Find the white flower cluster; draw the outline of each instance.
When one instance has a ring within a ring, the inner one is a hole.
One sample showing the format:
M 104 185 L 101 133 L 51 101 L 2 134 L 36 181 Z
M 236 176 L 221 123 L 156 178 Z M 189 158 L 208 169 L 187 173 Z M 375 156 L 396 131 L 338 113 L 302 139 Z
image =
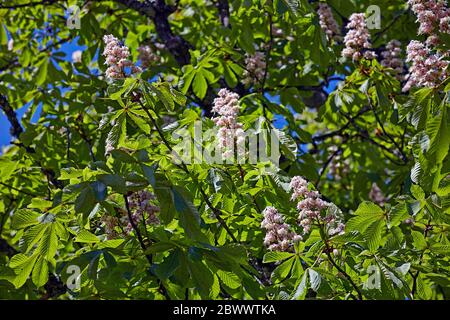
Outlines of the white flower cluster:
M 331 205 L 331 204 L 321 199 L 320 193 L 314 190 L 309 190 L 308 183 L 303 177 L 297 176 L 292 178 L 290 185 L 292 192 L 291 200 L 296 201 L 300 200 L 297 205 L 297 208 L 299 212 L 299 223 L 303 228 L 305 234 L 309 233 L 313 224 L 316 223 L 323 225 L 328 231 L 329 235 L 334 236 L 332 235 L 341 234 L 344 230 L 345 226 L 336 215 L 331 210 L 327 210 Z
M 418 16 L 417 22 L 421 23 L 417 34 L 423 34 L 429 36 L 425 43 L 415 40 L 411 41 L 407 48 L 407 60 L 410 64 L 408 80 L 403 89 L 404 93 L 408 91 L 413 87 L 435 87 L 442 83 L 450 74 L 448 57 L 450 52 L 442 52 L 435 47 L 440 44 L 439 32 L 446 33 L 450 33 L 450 11 L 445 1 L 439 0 L 409 0 L 408 2 L 412 7 L 413 12 Z
M 319 17 L 319 22 L 321 27 L 324 31 L 326 34 L 329 41 L 333 40 L 337 41 L 341 40 L 340 34 L 341 34 L 339 26 L 334 17 L 331 8 L 325 3 L 319 3 L 318 13 Z
M 239 95 L 224 88 L 223 88 L 218 92 L 218 97 L 214 99 L 214 104 L 212 111 L 220 115 L 212 119 L 219 128 L 219 142 L 222 148 L 224 158 L 229 158 L 234 155 L 234 150 L 235 140 L 237 145 L 242 145 L 245 141 L 244 133 L 242 124 L 237 121 L 237 117 L 240 109 L 239 102 Z
M 401 46 L 401 42 L 397 40 L 392 40 L 386 45 L 386 49 L 381 54 L 382 57 L 381 64 L 385 67 L 393 69 L 393 75 L 400 81 L 404 80 L 403 71 L 404 73 L 404 63 L 402 58 L 401 60 L 401 52 L 402 54 Z
M 269 250 L 274 251 L 289 251 L 293 244 L 294 243 L 302 240 L 302 237 L 291 231 L 289 225 L 284 222 L 284 219 L 280 213 L 273 207 L 268 207 L 263 211 L 264 219 L 261 224 L 262 228 L 266 229 L 266 235 L 264 240 L 264 244 Z
M 139 54 L 138 58 L 141 62 L 142 67 L 145 69 L 160 61 L 160 57 L 153 50 L 149 45 L 142 45 L 136 50 L 140 53 Z
M 134 224 L 138 226 L 141 221 L 145 218 L 146 225 L 156 225 L 160 223 L 157 214 L 161 209 L 152 203 L 156 198 L 154 194 L 146 190 L 135 192 L 128 197 L 129 205 L 132 212 L 131 214 Z M 118 218 L 113 216 L 105 215 L 100 219 L 104 224 L 105 232 L 108 239 L 114 239 L 119 237 L 117 230 L 118 226 L 122 231 L 124 235 L 128 235 L 133 231 L 133 227 L 129 219 L 127 211 L 123 210 L 121 212 L 122 217 Z
M 248 84 L 259 84 L 264 78 L 266 67 L 266 65 L 264 53 L 258 51 L 253 55 L 246 55 L 245 62 L 246 67 L 243 76 L 244 78 L 242 82 L 247 85 Z
M 372 51 L 368 49 L 372 48 L 370 40 L 370 34 L 368 30 L 366 22 L 364 13 L 355 13 L 350 16 L 349 21 L 346 27 L 349 30 L 346 35 L 344 39 L 345 48 L 342 52 L 342 56 L 346 58 L 350 58 L 354 61 L 359 61 L 363 57 L 367 59 L 376 59 L 376 54 Z
M 103 39 L 105 43 L 105 48 L 103 54 L 105 57 L 105 64 L 109 66 L 106 71 L 106 76 L 111 79 L 119 79 L 123 78 L 127 76 L 126 68 L 130 68 L 131 73 L 137 73 L 142 71 L 140 67 L 135 66 L 128 58 L 130 54 L 128 47 L 120 44 L 119 40 L 112 35 L 105 35 Z
M 419 34 L 423 34 L 431 36 L 434 36 L 437 32 L 450 33 L 450 11 L 446 5 L 446 1 L 442 0 L 408 0 L 408 3 L 411 7 L 413 11 L 417 16 L 417 20 L 420 25 L 419 30 Z
M 159 224 L 160 222 L 156 214 L 160 211 L 159 207 L 153 204 L 153 201 L 156 200 L 156 196 L 152 193 L 146 190 L 140 190 L 142 191 L 135 192 L 128 197 L 130 208 L 133 212 L 132 214 L 133 222 L 137 225 L 142 219 L 146 219 L 145 222 L 150 225 L 152 224 L 155 225 Z M 128 221 L 125 232 L 132 232 L 132 224 L 127 220 Z
M 446 56 L 437 52 L 433 53 L 432 49 L 425 45 L 419 41 L 411 41 L 407 48 L 407 59 L 406 61 L 411 63 L 409 70 L 408 80 L 403 89 L 404 93 L 408 91 L 413 87 L 434 87 L 438 85 L 449 76 L 449 61 L 445 60 Z

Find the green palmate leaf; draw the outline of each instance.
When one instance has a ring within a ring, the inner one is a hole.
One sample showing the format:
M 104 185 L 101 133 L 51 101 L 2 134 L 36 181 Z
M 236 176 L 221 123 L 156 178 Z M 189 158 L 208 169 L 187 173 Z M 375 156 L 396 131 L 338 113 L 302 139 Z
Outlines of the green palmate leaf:
M 17 167 L 19 163 L 20 162 L 5 160 L 7 159 L 0 159 L 0 180 L 3 181 L 7 181 L 12 174 L 13 174 Z
M 162 102 L 165 108 L 169 111 L 173 111 L 175 107 L 175 104 L 170 92 L 170 89 L 165 86 L 154 87 L 154 92 L 156 93 L 158 100 Z
M 14 279 L 12 283 L 14 284 L 15 288 L 19 288 L 23 286 L 27 280 L 31 273 L 38 257 L 36 254 L 30 257 L 29 257 L 25 263 L 20 266 L 22 267 L 18 269 L 16 273 L 16 277 Z
M 439 254 L 445 255 L 449 255 L 450 253 L 450 245 L 433 244 L 430 248 L 432 252 Z M 423 243 L 422 244 L 423 246 Z
M 160 205 L 160 213 L 159 215 L 161 219 L 164 223 L 169 223 L 174 219 L 176 211 L 174 201 L 174 195 L 171 188 L 165 187 L 158 187 L 155 189 L 155 193 L 159 201 Z
M 83 229 L 77 235 L 75 239 L 75 242 L 90 243 L 96 243 L 100 241 L 96 236 L 87 230 Z
M 25 248 L 25 252 L 28 253 L 33 249 L 35 244 L 41 241 L 41 240 L 49 225 L 50 224 L 38 224 L 28 229 L 24 236 L 25 244 L 24 242 Z
M 398 204 L 391 208 L 391 210 L 389 213 L 389 226 L 391 229 L 391 227 L 399 225 L 401 222 L 409 217 L 409 215 L 406 203 L 403 202 Z
M 181 258 L 180 260 L 181 251 L 178 249 L 170 253 L 168 257 L 165 258 L 163 262 L 157 265 L 152 268 L 153 272 L 161 279 L 166 279 L 173 275 L 179 266 L 180 268 L 180 264 Z
M 147 248 L 145 252 L 147 254 L 152 254 L 161 252 L 165 252 L 176 247 L 173 243 L 165 242 L 159 242 L 157 243 L 156 243 Z
M 216 274 L 222 282 L 225 285 L 232 289 L 236 289 L 240 287 L 241 286 L 241 282 L 238 276 L 235 274 L 234 273 L 221 270 L 218 270 Z
M 15 269 L 20 267 L 27 263 L 29 261 L 29 257 L 24 254 L 20 253 L 15 255 L 11 258 L 9 265 L 11 268 Z
M 126 182 L 126 180 L 120 176 L 116 174 L 109 174 L 105 175 L 102 175 L 98 176 L 99 181 L 103 182 L 106 185 L 112 188 L 113 191 L 124 194 L 127 193 Z
M 416 231 L 412 231 L 411 234 L 413 239 L 414 245 L 414 246 L 420 250 L 424 250 L 427 246 L 427 243 L 424 236 L 421 232 Z
M 294 253 L 284 252 L 274 251 L 270 251 L 265 254 L 263 258 L 263 263 L 268 263 L 272 262 L 281 261 L 291 257 L 294 256 Z
M 209 297 L 210 289 L 214 282 L 213 275 L 210 270 L 206 267 L 204 263 L 200 262 L 195 262 L 189 261 L 188 264 L 190 274 L 194 282 L 196 287 L 202 296 Z
M 175 208 L 179 214 L 179 220 L 181 225 L 185 231 L 187 236 L 193 239 L 200 241 L 207 242 L 206 238 L 202 233 L 200 227 L 200 217 L 197 209 L 190 200 L 186 199 L 185 192 L 182 188 L 178 187 L 174 187 L 172 190 L 174 199 Z
M 431 299 L 433 293 L 429 282 L 425 277 L 423 274 L 419 274 L 418 278 L 417 279 L 417 294 L 418 294 L 420 298 L 427 300 Z
M 308 276 L 309 272 L 304 272 L 303 276 L 296 288 L 296 289 L 293 295 L 292 296 L 291 300 L 299 300 L 304 298 L 306 294 L 307 290 L 307 286 Z
M 194 79 L 193 80 L 193 90 L 195 95 L 201 99 L 202 99 L 205 97 L 207 90 L 207 82 L 205 77 L 204 76 L 201 72 L 197 72 Z
M 12 224 L 13 228 L 20 229 L 22 229 L 39 223 L 38 219 L 40 215 L 36 212 L 32 210 L 28 209 L 20 209 L 15 212 L 12 218 Z
M 39 256 L 45 258 L 46 260 L 50 260 L 53 259 L 56 254 L 57 249 L 58 245 L 58 240 L 55 228 L 55 224 L 53 223 L 49 223 L 51 224 L 48 224 L 40 242 L 37 248 L 37 252 L 39 253 Z
M 33 209 L 42 209 L 51 208 L 54 202 L 42 199 L 34 198 L 31 203 L 29 206 L 28 204 L 28 208 Z
M 374 222 L 367 228 L 363 234 L 367 242 L 369 250 L 373 252 L 377 250 L 381 243 L 382 235 L 383 231 L 385 227 L 384 221 L 380 220 Z
M 213 275 L 214 279 L 212 286 L 211 286 L 209 295 L 209 299 L 216 299 L 220 293 L 221 287 L 220 288 L 220 283 L 219 279 L 217 275 Z
M 276 267 L 272 273 L 271 278 L 276 282 L 282 281 L 283 280 L 287 277 L 290 272 L 295 261 L 295 259 L 294 258 L 290 258 L 282 263 L 278 266 Z
M 109 94 L 109 98 L 113 100 L 117 100 L 121 99 L 122 95 L 126 95 L 133 90 L 137 83 L 137 79 L 129 77 L 127 78 L 126 78 L 122 86 L 118 87 L 115 85 L 108 88 Z
M 447 108 L 444 106 L 439 116 L 436 117 L 429 120 L 427 124 L 427 132 L 430 138 L 430 146 L 429 153 L 436 153 L 436 159 L 437 163 L 442 162 L 448 153 L 450 145 L 450 138 L 449 140 L 450 133 L 448 125 L 449 121 L 447 114 Z
M 79 213 L 82 213 L 87 216 L 92 210 L 95 206 L 96 202 L 96 196 L 94 191 L 91 186 L 88 186 L 83 189 L 75 201 L 75 211 Z
M 32 273 L 32 280 L 34 284 L 38 287 L 42 287 L 43 286 L 47 283 L 49 275 L 49 270 L 47 261 L 42 257 L 40 258 L 39 258 L 34 266 Z
M 321 283 L 321 277 L 319 273 L 315 270 L 310 268 L 309 270 L 308 268 L 309 273 L 310 285 L 311 283 L 311 288 L 316 292 L 318 291 Z
M 141 164 L 141 167 L 143 171 L 144 175 L 150 184 L 154 187 L 156 186 L 156 181 L 154 168 L 148 166 L 143 164 Z
M 355 230 L 362 233 L 372 224 L 378 220 L 383 219 L 384 211 L 380 207 L 373 203 L 369 202 L 362 202 L 359 206 L 355 213 L 355 217 L 351 218 L 346 225 L 346 230 L 351 231 Z
M 126 134 L 126 118 L 125 114 L 123 114 L 117 118 L 111 130 L 108 134 L 106 141 L 106 144 L 113 147 L 117 147 L 120 143 L 124 141 Z
M 6 45 L 8 41 L 7 33 L 6 31 L 6 27 L 3 23 L 1 24 L 0 25 L 0 45 Z
M 47 77 L 47 72 L 49 63 L 50 63 L 48 59 L 44 57 L 43 61 L 39 67 L 38 72 L 37 70 L 36 78 L 35 80 L 37 85 L 42 85 L 45 81 Z

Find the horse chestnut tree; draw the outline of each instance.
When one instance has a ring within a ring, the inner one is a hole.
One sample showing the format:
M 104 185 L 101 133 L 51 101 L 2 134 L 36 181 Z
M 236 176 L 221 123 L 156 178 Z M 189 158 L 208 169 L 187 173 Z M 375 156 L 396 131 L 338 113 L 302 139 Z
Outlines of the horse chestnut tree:
M 285 0 L 51 0 L 45 1 L 13 0 L 0 3 L 0 80 L 1 136 L 9 138 L 0 155 L 0 299 L 221 299 L 447 299 L 450 295 L 450 155 L 450 7 L 445 0 L 365 0 L 329 1 Z

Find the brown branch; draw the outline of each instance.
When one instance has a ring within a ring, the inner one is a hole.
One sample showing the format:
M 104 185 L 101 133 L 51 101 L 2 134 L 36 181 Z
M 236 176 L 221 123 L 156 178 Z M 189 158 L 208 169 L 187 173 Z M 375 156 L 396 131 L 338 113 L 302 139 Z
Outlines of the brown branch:
M 346 124 L 339 129 L 336 130 L 325 134 L 313 137 L 313 141 L 320 141 L 325 140 L 329 138 L 331 138 L 335 136 L 341 136 L 346 129 L 352 124 L 352 122 L 370 110 L 369 107 L 365 106 L 367 107 L 362 108 L 355 116 L 351 118 L 353 120 L 348 120 Z
M 413 280 L 413 284 L 411 292 L 411 296 L 413 299 L 417 289 L 417 280 L 420 273 L 420 270 L 418 270 L 415 275 L 412 275 Z M 424 234 L 424 238 L 426 239 L 430 230 L 432 229 L 431 223 L 432 219 L 430 217 L 425 227 Z M 421 266 L 423 262 L 423 260 L 424 254 L 427 249 L 426 247 L 426 249 L 422 251 L 420 256 L 419 259 L 419 264 L 417 265 Z
M 4 95 L 0 94 L 0 109 L 2 109 L 11 125 L 10 132 L 13 137 L 19 138 L 20 134 L 23 133 L 23 129 L 20 124 L 18 120 L 17 115 L 13 108 L 10 105 L 7 99 Z
M 152 258 L 153 257 L 149 254 L 145 253 L 147 248 L 137 225 L 134 220 L 132 216 L 130 207 L 127 195 L 123 195 L 125 203 L 127 213 L 129 221 L 137 237 L 144 254 L 146 258 L 150 265 L 151 266 L 153 265 Z M 159 288 L 160 292 L 164 295 L 167 300 L 171 300 L 169 295 L 161 280 L 157 280 L 159 281 Z
M 141 14 L 149 18 L 154 22 L 156 31 L 159 37 L 167 49 L 172 55 L 181 67 L 182 66 L 190 63 L 190 55 L 189 50 L 192 46 L 183 38 L 173 33 L 168 19 L 169 15 L 176 11 L 176 6 L 167 5 L 164 0 L 158 0 L 142 2 L 135 0 L 117 0 L 115 1 L 122 4 L 127 7 L 137 11 Z

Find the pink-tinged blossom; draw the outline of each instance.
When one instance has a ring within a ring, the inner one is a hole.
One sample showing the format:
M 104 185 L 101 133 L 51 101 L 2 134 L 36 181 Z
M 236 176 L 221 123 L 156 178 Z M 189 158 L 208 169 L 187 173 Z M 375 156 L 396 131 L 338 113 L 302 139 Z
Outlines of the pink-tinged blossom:
M 264 78 L 266 67 L 266 65 L 264 53 L 258 51 L 253 55 L 246 55 L 245 62 L 246 67 L 243 76 L 244 78 L 242 82 L 245 84 L 257 84 L 261 82 Z
M 127 76 L 126 68 L 130 68 L 132 74 L 143 71 L 139 67 L 135 66 L 128 58 L 130 54 L 128 47 L 120 44 L 119 40 L 112 35 L 105 35 L 103 39 L 105 43 L 105 48 L 103 54 L 105 57 L 105 63 L 108 67 L 105 74 L 108 78 L 113 79 L 119 79 L 123 78 Z
M 393 69 L 392 74 L 398 78 L 401 82 L 404 78 L 403 74 L 404 70 L 404 63 L 401 57 L 402 50 L 401 49 L 401 43 L 397 40 L 392 40 L 386 45 L 386 49 L 381 54 L 382 57 L 381 64 L 385 67 Z
M 267 207 L 263 212 L 264 218 L 260 226 L 266 230 L 266 235 L 264 240 L 264 244 L 269 250 L 274 251 L 289 251 L 294 243 L 302 240 L 302 237 L 291 231 L 290 226 L 284 222 L 283 216 L 278 212 L 276 208 L 272 207 Z
M 447 15 L 447 16 L 441 19 L 440 22 L 440 31 L 443 33 L 450 33 L 450 15 Z
M 135 192 L 127 197 L 131 214 L 131 219 L 136 226 L 140 226 L 140 225 L 144 219 L 146 225 L 158 225 L 160 222 L 157 214 L 161 209 L 153 203 L 156 199 L 154 194 L 146 190 L 141 191 Z M 108 239 L 113 239 L 119 237 L 119 234 L 117 230 L 121 230 L 124 235 L 129 235 L 133 230 L 133 225 L 130 221 L 127 211 L 122 211 L 122 215 L 120 219 L 116 217 L 106 215 L 102 217 L 101 221 L 104 223 L 105 233 Z
M 370 34 L 368 30 L 366 22 L 364 13 L 355 13 L 350 16 L 349 21 L 346 27 L 348 31 L 344 39 L 345 48 L 342 52 L 342 56 L 346 58 L 350 58 L 354 61 L 359 61 L 361 58 L 372 59 L 376 58 L 376 54 L 372 50 L 368 50 L 372 48 L 370 41 Z
M 417 21 L 420 25 L 419 30 L 419 34 L 431 36 L 439 31 L 448 33 L 450 30 L 449 24 L 450 18 L 450 11 L 446 5 L 446 1 L 440 0 L 409 0 L 408 3 L 417 17 Z
M 312 227 L 315 223 L 319 223 L 325 226 L 331 236 L 342 233 L 345 226 L 335 214 L 328 210 L 331 204 L 321 199 L 321 194 L 317 191 L 309 189 L 308 182 L 302 177 L 296 176 L 291 179 L 290 185 L 292 193 L 291 200 L 298 201 L 297 205 L 297 209 L 299 213 L 299 217 L 298 218 L 300 226 L 302 226 L 304 234 L 310 233 Z
M 146 46 L 140 46 L 137 50 L 139 53 L 138 59 L 141 61 L 141 64 L 143 68 L 147 68 L 160 61 L 160 58 L 153 50 L 149 45 L 144 45 Z
M 369 193 L 369 199 L 373 202 L 383 207 L 386 202 L 386 198 L 383 193 L 382 191 L 376 183 L 374 182 L 371 187 L 371 189 Z
M 339 26 L 334 17 L 331 8 L 325 3 L 320 3 L 318 8 L 319 22 L 321 27 L 327 36 L 328 40 L 340 40 L 340 31 Z
M 156 214 L 160 211 L 160 208 L 154 204 L 155 199 L 156 201 L 156 196 L 152 193 L 146 190 L 140 190 L 142 191 L 135 192 L 128 197 L 130 208 L 133 212 L 133 216 L 136 216 L 137 219 L 141 219 L 145 218 L 147 224 L 159 224 L 160 222 Z
M 212 119 L 219 128 L 218 137 L 219 135 L 219 140 L 223 153 L 223 158 L 229 158 L 234 155 L 234 149 L 235 141 L 238 146 L 245 142 L 245 136 L 242 124 L 237 121 L 238 114 L 240 109 L 239 102 L 239 95 L 224 88 L 218 92 L 218 97 L 214 99 L 214 104 L 212 111 L 218 114 L 220 116 L 212 118 Z
M 410 43 L 407 48 L 407 59 L 406 61 L 410 63 L 409 74 L 407 77 L 408 80 L 403 89 L 404 92 L 408 91 L 413 87 L 428 87 L 432 88 L 437 86 L 449 76 L 449 69 L 448 71 L 449 62 L 445 60 L 445 56 L 438 52 L 434 53 L 431 49 L 419 41 L 410 41 Z

